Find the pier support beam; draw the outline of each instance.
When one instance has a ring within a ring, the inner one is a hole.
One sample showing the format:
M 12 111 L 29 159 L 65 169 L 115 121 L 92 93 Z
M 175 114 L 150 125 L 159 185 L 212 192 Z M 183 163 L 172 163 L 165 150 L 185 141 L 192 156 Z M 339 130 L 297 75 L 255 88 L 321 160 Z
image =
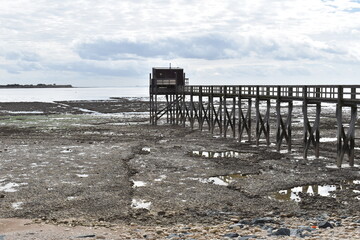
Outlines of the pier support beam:
M 227 103 L 227 97 L 226 95 L 227 91 L 227 87 L 224 87 L 225 91 L 224 90 L 223 103 L 223 137 L 226 138 L 227 136 L 227 130 L 230 128 L 232 132 L 232 136 L 235 138 L 236 131 L 235 130 L 235 113 L 236 101 L 234 97 L 232 97 L 231 106 L 229 107 Z
M 260 102 L 261 102 L 259 98 L 257 98 L 256 101 L 255 106 L 256 104 L 256 145 L 259 145 L 259 143 L 262 133 L 263 133 L 266 140 L 266 143 L 269 147 L 270 143 L 270 127 L 269 123 L 270 107 L 270 100 L 261 100 L 265 102 L 266 102 L 266 111 L 263 117 L 261 114 L 260 107 Z
M 276 104 L 277 122 L 277 128 L 276 141 L 277 151 L 280 151 L 283 139 L 285 139 L 287 144 L 288 150 L 288 152 L 291 152 L 291 145 L 292 147 L 291 136 L 292 131 L 291 129 L 292 115 L 293 107 L 293 103 L 294 102 L 290 101 L 287 102 L 288 106 L 287 112 L 286 117 L 287 115 L 285 122 L 281 113 L 281 103 L 283 103 L 279 100 L 278 99 Z
M 349 126 L 346 133 L 343 123 L 343 116 L 342 111 L 344 106 L 341 104 L 337 104 L 336 110 L 337 122 L 337 129 L 338 127 L 337 136 L 337 167 L 341 167 L 345 153 L 348 155 L 349 159 L 349 164 L 350 166 L 354 166 L 354 157 L 355 137 L 355 127 L 357 119 L 357 105 L 353 105 L 349 106 L 351 109 L 351 118 Z
M 247 108 L 247 110 L 245 114 L 242 106 L 243 104 L 242 99 L 243 98 L 239 97 L 238 102 L 239 115 L 238 126 L 238 134 L 239 140 L 241 143 L 244 132 L 245 131 L 248 136 L 248 140 L 250 143 L 251 139 L 251 116 L 252 102 L 252 98 L 246 99 L 247 103 L 247 106 L 244 108 Z
M 303 137 L 304 149 L 303 155 L 304 159 L 307 159 L 308 151 L 310 147 L 311 143 L 314 146 L 315 150 L 315 157 L 319 159 L 320 137 L 320 131 L 319 129 L 320 123 L 321 103 L 317 102 L 318 103 L 315 103 L 316 110 L 315 115 L 315 120 L 313 126 L 311 126 L 310 121 L 308 115 L 308 108 L 310 103 L 308 101 L 304 101 L 303 103 L 303 107 L 304 127 L 304 133 Z
M 211 133 L 214 134 L 215 129 L 218 128 L 221 136 L 223 127 L 222 120 L 222 97 L 219 98 L 219 104 L 215 104 L 215 97 L 212 97 L 211 106 L 211 112 L 210 116 L 211 124 Z
M 360 104 L 360 86 L 250 86 L 186 86 L 182 88 L 159 87 L 150 85 L 150 124 L 157 125 L 160 118 L 166 116 L 167 123 L 185 126 L 188 120 L 191 129 L 198 128 L 202 130 L 207 126 L 210 132 L 225 137 L 238 137 L 240 143 L 247 133 L 249 142 L 255 131 L 257 146 L 260 142 L 260 138 L 265 138 L 266 144 L 270 146 L 270 113 L 271 101 L 276 100 L 276 143 L 277 151 L 281 150 L 282 144 L 287 144 L 287 149 L 291 152 L 292 142 L 292 123 L 293 101 L 302 101 L 303 125 L 303 158 L 307 159 L 309 150 L 313 147 L 315 156 L 319 159 L 320 143 L 320 116 L 322 103 L 336 103 L 337 131 L 337 166 L 341 167 L 344 157 L 348 154 L 350 166 L 354 166 L 355 134 L 357 119 L 357 109 Z M 252 132 L 251 126 L 252 122 L 252 103 L 255 99 L 256 123 L 256 129 Z M 343 119 L 343 107 L 347 107 L 345 117 Z M 158 99 L 158 94 L 163 96 Z M 150 75 L 151 84 L 153 82 Z

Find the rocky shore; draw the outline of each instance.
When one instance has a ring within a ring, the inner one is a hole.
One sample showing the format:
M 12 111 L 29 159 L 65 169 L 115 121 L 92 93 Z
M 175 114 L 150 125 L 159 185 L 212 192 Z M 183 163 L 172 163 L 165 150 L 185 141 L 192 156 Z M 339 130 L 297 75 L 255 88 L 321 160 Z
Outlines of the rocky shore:
M 302 159 L 302 137 L 301 106 L 294 108 L 293 149 L 290 153 L 285 148 L 277 153 L 274 146 L 267 147 L 262 141 L 259 147 L 251 142 L 241 142 L 231 138 L 223 138 L 205 131 L 164 124 L 155 127 L 148 124 L 148 102 L 138 99 L 116 99 L 107 101 L 85 101 L 42 103 L 0 103 L 0 240 L 19 239 L 268 239 L 357 239 L 359 235 L 360 207 L 360 172 L 358 158 L 355 159 L 355 167 L 344 166 L 340 169 L 335 167 L 336 150 L 334 109 L 330 106 L 324 107 L 321 123 L 321 157 L 317 160 L 310 151 L 308 160 Z M 357 142 L 354 155 L 359 156 L 360 151 Z

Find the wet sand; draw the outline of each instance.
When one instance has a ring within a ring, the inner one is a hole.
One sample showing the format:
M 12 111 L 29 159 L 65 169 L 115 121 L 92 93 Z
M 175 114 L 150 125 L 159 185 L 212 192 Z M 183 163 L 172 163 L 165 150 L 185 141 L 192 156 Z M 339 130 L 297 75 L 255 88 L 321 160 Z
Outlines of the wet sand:
M 209 132 L 169 125 L 153 126 L 148 125 L 148 103 L 140 100 L 118 99 L 110 101 L 88 101 L 45 103 L 0 103 L 0 219 L 0 236 L 5 234 L 5 239 L 15 239 L 16 233 L 23 239 L 68 239 L 74 237 L 95 235 L 94 239 L 144 239 L 144 235 L 157 239 L 165 238 L 182 230 L 200 232 L 196 239 L 221 239 L 232 223 L 246 219 L 251 220 L 262 217 L 274 218 L 287 226 L 305 224 L 310 227 L 319 216 L 326 216 L 329 221 L 342 219 L 344 231 L 349 228 L 349 240 L 358 229 L 360 202 L 359 166 L 334 169 L 336 153 L 336 120 L 331 105 L 324 108 L 320 127 L 322 139 L 320 159 L 315 159 L 311 151 L 308 160 L 302 160 L 302 134 L 301 107 L 294 108 L 293 151 L 288 153 L 285 146 L 280 153 L 275 151 L 275 146 L 268 147 L 263 143 L 258 147 L 251 143 L 213 136 Z M 267 231 L 254 226 L 248 226 L 248 229 L 238 229 L 239 233 L 267 236 Z M 332 236 L 343 240 L 339 226 Z M 58 230 L 57 236 L 45 235 Z M 360 154 L 357 142 L 355 156 Z M 319 230 L 311 236 L 323 233 Z M 355 164 L 360 164 L 356 157 Z

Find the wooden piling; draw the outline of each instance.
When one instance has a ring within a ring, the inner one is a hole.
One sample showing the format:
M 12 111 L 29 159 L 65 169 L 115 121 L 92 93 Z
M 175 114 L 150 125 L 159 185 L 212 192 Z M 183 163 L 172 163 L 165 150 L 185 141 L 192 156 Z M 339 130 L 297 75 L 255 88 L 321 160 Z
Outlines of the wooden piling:
M 231 136 L 241 142 L 246 135 L 250 143 L 252 135 L 251 123 L 255 120 L 256 127 L 255 131 L 256 144 L 259 145 L 261 138 L 266 139 L 266 144 L 270 146 L 270 123 L 271 101 L 276 101 L 275 111 L 276 115 L 276 148 L 279 152 L 284 142 L 289 153 L 291 152 L 292 142 L 292 127 L 293 101 L 302 101 L 303 125 L 303 158 L 307 159 L 309 151 L 313 148 L 315 157 L 320 158 L 320 129 L 321 107 L 323 102 L 336 104 L 337 134 L 337 150 L 336 165 L 341 167 L 345 155 L 349 156 L 349 164 L 353 167 L 355 160 L 355 134 L 357 119 L 357 107 L 360 103 L 360 86 L 355 86 L 186 86 L 180 91 L 174 94 L 165 92 L 166 106 L 158 102 L 158 88 L 150 86 L 150 124 L 157 125 L 160 118 L 165 115 L 168 123 L 185 126 L 188 120 L 192 130 L 196 127 L 203 131 L 205 127 L 213 134 L 218 134 L 225 138 Z M 343 108 L 350 109 L 350 120 L 349 127 L 344 127 Z M 252 111 L 255 107 L 255 119 L 252 118 Z M 255 106 L 251 104 L 255 99 Z

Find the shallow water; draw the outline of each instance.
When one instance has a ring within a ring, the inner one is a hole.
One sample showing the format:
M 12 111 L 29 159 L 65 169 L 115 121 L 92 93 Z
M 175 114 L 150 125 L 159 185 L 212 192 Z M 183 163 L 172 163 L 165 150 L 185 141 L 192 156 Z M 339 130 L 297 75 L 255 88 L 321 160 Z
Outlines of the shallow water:
M 320 185 L 316 184 L 314 185 L 310 185 L 300 186 L 288 189 L 278 191 L 278 192 L 274 193 L 272 197 L 280 201 L 292 201 L 299 202 L 302 200 L 300 194 L 300 193 L 309 195 L 310 196 L 319 196 L 336 198 L 335 190 L 349 189 L 349 185 L 356 185 L 360 184 L 360 180 L 354 180 L 352 181 L 347 182 L 347 184 L 327 185 Z M 360 193 L 359 191 L 355 190 L 352 191 L 355 193 Z M 357 197 L 355 198 L 360 199 L 358 195 Z
M 32 88 L 28 89 L 24 88 L 14 89 L 0 89 L 0 102 L 48 102 L 59 101 L 82 100 L 108 100 L 113 97 L 148 97 L 148 87 L 124 87 L 120 88 L 118 87 L 116 88 Z
M 132 199 L 132 202 L 131 207 L 135 209 L 150 209 L 152 203 L 141 199 Z
M 232 174 L 219 176 L 215 176 L 207 178 L 190 178 L 193 180 L 197 180 L 201 182 L 202 183 L 208 183 L 218 185 L 227 186 L 231 183 L 239 179 L 250 177 L 252 175 L 247 174 L 235 173 L 237 174 Z
M 250 157 L 254 154 L 249 153 L 245 153 L 236 151 L 229 150 L 231 151 L 194 151 L 190 152 L 190 155 L 193 157 L 197 157 L 214 158 L 237 158 L 246 157 Z

